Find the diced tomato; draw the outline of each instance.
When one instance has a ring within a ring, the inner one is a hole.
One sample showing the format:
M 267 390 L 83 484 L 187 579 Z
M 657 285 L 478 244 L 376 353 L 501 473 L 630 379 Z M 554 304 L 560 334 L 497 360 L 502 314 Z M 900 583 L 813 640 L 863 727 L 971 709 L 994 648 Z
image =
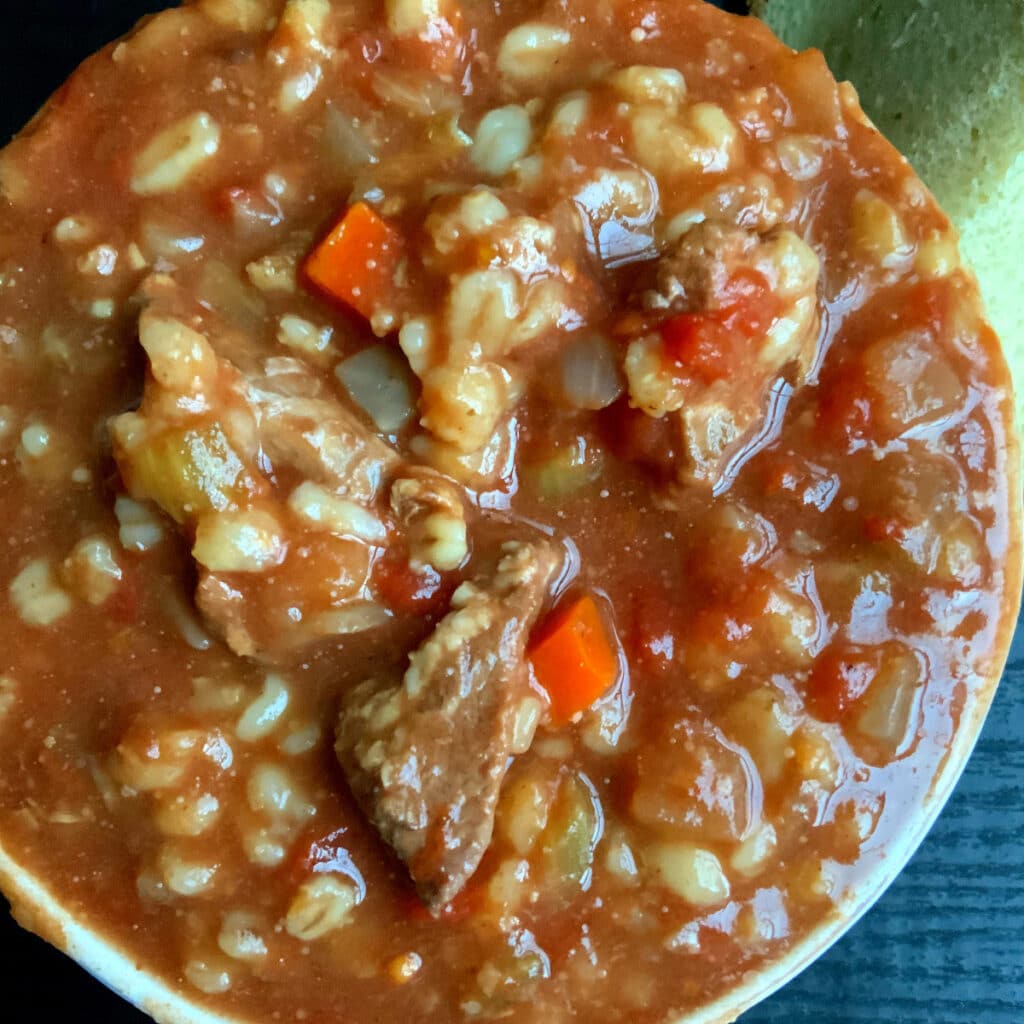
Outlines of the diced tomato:
M 764 335 L 778 314 L 778 301 L 765 277 L 753 269 L 741 268 L 730 277 L 725 286 L 720 307 L 714 310 L 682 313 L 665 321 L 660 328 L 667 358 L 706 384 L 733 376 L 750 356 L 750 342 Z
M 871 436 L 873 432 L 872 396 L 858 372 L 854 371 L 825 381 L 819 389 L 816 425 L 832 439 L 845 443 L 848 447 Z
M 808 705 L 815 714 L 824 721 L 838 722 L 854 702 L 866 692 L 878 671 L 877 658 L 860 648 L 851 645 L 835 649 L 829 648 L 818 657 L 808 680 Z
M 743 353 L 735 332 L 724 326 L 716 315 L 708 313 L 683 313 L 671 318 L 663 323 L 660 329 L 666 357 L 672 362 L 690 373 L 707 385 L 728 377 L 736 371 Z
M 671 417 L 655 418 L 639 410 L 630 407 L 627 400 L 623 399 L 610 406 L 602 415 L 601 422 L 603 435 L 614 454 L 624 461 L 638 464 L 662 476 L 671 476 L 676 459 L 676 445 L 678 438 L 678 427 Z
M 422 616 L 435 610 L 447 602 L 454 587 L 453 582 L 429 566 L 415 571 L 409 564 L 407 557 L 399 552 L 389 552 L 375 563 L 372 577 L 373 587 L 381 599 L 391 608 L 402 613 Z
M 903 537 L 909 525 L 903 518 L 896 516 L 864 516 L 862 524 L 864 535 L 867 540 L 876 543 L 893 540 L 898 541 Z
M 740 268 L 727 280 L 718 316 L 724 327 L 750 338 L 765 334 L 779 313 L 779 302 L 763 274 L 751 268 Z

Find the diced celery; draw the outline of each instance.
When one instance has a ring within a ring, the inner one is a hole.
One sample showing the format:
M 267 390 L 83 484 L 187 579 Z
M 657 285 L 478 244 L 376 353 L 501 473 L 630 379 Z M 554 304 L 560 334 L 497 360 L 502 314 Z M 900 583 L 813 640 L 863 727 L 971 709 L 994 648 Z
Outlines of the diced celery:
M 596 847 L 603 832 L 603 816 L 599 800 L 590 783 L 584 776 L 575 773 L 565 777 L 561 785 L 545 829 L 543 847 L 548 872 L 559 882 L 585 888 L 589 886 Z
M 546 501 L 558 502 L 580 491 L 600 477 L 603 464 L 603 453 L 582 437 L 577 437 L 568 445 L 559 449 L 552 457 L 527 469 L 525 473 L 528 483 L 536 495 Z
M 150 498 L 179 523 L 206 511 L 219 511 L 236 507 L 242 498 L 254 490 L 254 482 L 218 424 L 214 423 L 198 428 L 166 431 L 142 443 L 129 454 L 131 486 L 135 498 Z

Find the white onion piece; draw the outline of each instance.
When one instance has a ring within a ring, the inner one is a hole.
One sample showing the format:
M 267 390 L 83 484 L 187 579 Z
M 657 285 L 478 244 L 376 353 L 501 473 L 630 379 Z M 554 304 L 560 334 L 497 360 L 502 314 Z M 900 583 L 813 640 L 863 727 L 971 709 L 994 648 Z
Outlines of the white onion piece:
M 379 430 L 385 433 L 393 433 L 401 429 L 415 413 L 415 392 L 411 372 L 404 358 L 389 345 L 378 344 L 365 349 L 339 364 L 335 371 L 338 378 L 355 402 L 369 414 Z
M 283 221 L 283 213 L 276 196 L 261 191 L 245 189 L 237 189 L 232 191 L 229 199 L 233 223 L 236 235 L 250 239 L 273 232 Z
M 580 409 L 599 410 L 611 405 L 622 394 L 624 387 L 621 369 L 612 342 L 600 335 L 589 335 L 572 343 L 562 352 L 561 363 L 562 390 L 569 404 Z
M 187 220 L 163 210 L 156 209 L 143 217 L 140 232 L 140 247 L 143 253 L 150 262 L 162 259 L 176 263 L 193 255 L 203 248 L 206 239 Z
M 439 114 L 457 112 L 461 107 L 461 96 L 434 74 L 383 68 L 375 72 L 372 81 L 372 88 L 375 94 L 386 103 L 396 104 L 414 116 L 428 118 Z
M 242 328 L 257 329 L 262 326 L 267 308 L 259 294 L 225 264 L 219 261 L 209 261 L 204 265 L 196 291 L 199 302 Z
M 378 163 L 378 156 L 366 133 L 351 115 L 333 106 L 328 106 L 325 113 L 323 140 L 324 155 L 329 165 L 344 179 L 354 178 L 358 172 L 368 165 Z

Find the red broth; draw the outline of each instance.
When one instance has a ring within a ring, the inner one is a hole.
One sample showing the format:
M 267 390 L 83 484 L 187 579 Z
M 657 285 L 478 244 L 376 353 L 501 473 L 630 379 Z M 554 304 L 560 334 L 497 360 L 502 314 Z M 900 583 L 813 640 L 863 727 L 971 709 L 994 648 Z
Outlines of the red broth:
M 532 3 L 203 0 L 159 15 L 85 64 L 0 159 L 0 472 L 5 542 L 0 549 L 0 831 L 6 849 L 78 915 L 194 1001 L 259 1020 L 667 1020 L 720 996 L 836 914 L 926 794 L 970 703 L 998 674 L 1019 592 L 1016 456 L 1007 370 L 946 216 L 815 53 L 793 55 L 762 26 L 690 0 Z

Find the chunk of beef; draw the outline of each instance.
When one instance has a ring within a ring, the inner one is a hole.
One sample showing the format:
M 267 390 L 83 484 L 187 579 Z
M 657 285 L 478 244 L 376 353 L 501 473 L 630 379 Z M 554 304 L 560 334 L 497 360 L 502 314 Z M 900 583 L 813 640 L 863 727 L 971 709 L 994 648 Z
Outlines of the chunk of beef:
M 561 551 L 552 541 L 507 542 L 495 574 L 462 584 L 453 596 L 451 609 L 430 637 L 412 656 L 400 685 L 373 678 L 353 689 L 344 700 L 337 726 L 336 753 L 357 799 L 378 831 L 404 861 L 424 901 L 435 913 L 456 895 L 476 869 L 490 841 L 498 795 L 512 754 L 523 751 L 515 736 L 517 715 L 537 699 L 529 684 L 524 645 L 562 561 Z
M 819 332 L 817 301 L 819 262 L 815 252 L 790 230 L 774 230 L 762 235 L 743 228 L 704 223 L 691 230 L 657 264 L 653 286 L 639 296 L 645 310 L 666 316 L 659 329 L 636 338 L 628 348 L 625 365 L 631 404 L 654 417 L 673 416 L 681 436 L 683 457 L 675 468 L 680 481 L 718 487 L 732 460 L 755 439 L 772 411 L 773 397 L 788 366 L 795 384 L 804 383 L 815 361 Z
M 389 542 L 393 525 L 386 502 L 390 480 L 400 468 L 400 458 L 305 362 L 270 354 L 259 338 L 251 338 L 205 309 L 168 275 L 153 275 L 143 286 L 139 333 L 150 367 L 140 409 L 117 418 L 112 425 L 115 457 L 132 496 L 154 501 L 179 523 L 193 546 L 199 577 L 196 602 L 210 626 L 239 654 L 274 660 L 311 640 L 364 630 L 387 621 L 389 611 L 374 602 L 369 577 L 376 553 Z
M 289 358 L 277 358 L 264 362 L 260 374 L 246 377 L 246 395 L 257 418 L 260 448 L 273 467 L 284 466 L 306 479 L 330 488 L 334 494 L 367 505 L 377 500 L 385 477 L 399 464 L 398 454 L 387 444 L 352 410 L 343 405 L 301 361 Z
M 455 483 L 428 468 L 409 470 L 392 484 L 390 495 L 391 508 L 397 524 L 404 534 L 410 553 L 410 565 L 414 570 L 429 567 L 443 572 L 459 568 L 469 555 L 463 492 Z

